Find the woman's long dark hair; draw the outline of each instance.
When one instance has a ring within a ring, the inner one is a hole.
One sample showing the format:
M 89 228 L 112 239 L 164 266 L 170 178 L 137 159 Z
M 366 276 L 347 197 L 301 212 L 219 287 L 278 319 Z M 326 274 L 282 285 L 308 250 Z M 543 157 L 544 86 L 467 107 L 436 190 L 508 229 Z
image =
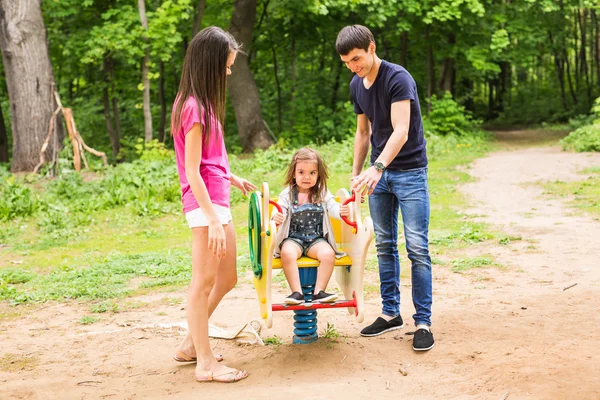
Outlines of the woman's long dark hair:
M 204 118 L 205 122 L 204 131 L 204 144 L 208 141 L 210 135 L 212 121 L 210 116 L 214 115 L 217 121 L 223 124 L 225 116 L 227 61 L 230 53 L 240 51 L 240 46 L 231 34 L 215 26 L 202 29 L 189 43 L 184 60 L 182 74 L 171 120 L 171 133 L 175 134 L 181 123 L 181 113 L 185 104 L 190 96 L 194 97 L 201 113 L 204 108 Z

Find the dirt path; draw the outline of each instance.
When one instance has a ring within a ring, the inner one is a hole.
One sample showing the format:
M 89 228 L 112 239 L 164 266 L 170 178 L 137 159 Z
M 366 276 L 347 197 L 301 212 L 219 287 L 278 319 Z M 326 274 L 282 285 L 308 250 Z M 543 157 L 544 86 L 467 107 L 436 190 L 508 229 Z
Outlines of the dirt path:
M 0 398 L 5 399 L 298 399 L 439 399 L 502 399 L 508 391 L 508 399 L 600 399 L 600 352 L 598 348 L 600 317 L 600 222 L 574 213 L 560 200 L 547 200 L 538 186 L 528 184 L 536 181 L 583 179 L 574 172 L 591 165 L 600 166 L 600 155 L 562 153 L 558 147 L 530 147 L 540 141 L 535 132 L 506 132 L 498 135 L 506 149 L 474 162 L 468 172 L 478 179 L 462 188 L 472 201 L 469 213 L 509 234 L 523 238 L 505 245 L 493 243 L 472 246 L 452 256 L 458 257 L 491 255 L 506 268 L 473 269 L 463 274 L 452 273 L 448 266 L 434 266 L 434 326 L 436 347 L 423 355 L 411 350 L 411 315 L 410 286 L 402 285 L 402 315 L 408 323 L 403 330 L 367 340 L 357 335 L 362 326 L 349 319 L 344 311 L 319 312 L 319 330 L 331 321 L 342 336 L 337 342 L 322 340 L 307 346 L 284 345 L 263 347 L 238 344 L 222 340 L 214 340 L 215 351 L 224 354 L 229 365 L 250 370 L 250 378 L 234 385 L 199 384 L 192 381 L 193 365 L 184 366 L 169 360 L 183 332 L 177 328 L 160 328 L 157 324 L 183 321 L 182 305 L 173 306 L 185 296 L 184 291 L 134 298 L 149 304 L 136 310 L 118 313 L 91 326 L 80 326 L 76 321 L 90 309 L 85 305 L 49 305 L 0 325 Z M 226 298 L 212 320 L 216 325 L 232 326 L 258 317 L 252 285 L 244 282 Z M 278 335 L 288 344 L 292 334 L 291 314 L 276 314 L 274 329 L 262 332 L 263 337 Z M 377 297 L 367 303 L 368 322 L 380 311 Z M 400 366 L 409 373 L 405 376 L 398 372 Z M 578 283 L 566 291 L 562 288 Z

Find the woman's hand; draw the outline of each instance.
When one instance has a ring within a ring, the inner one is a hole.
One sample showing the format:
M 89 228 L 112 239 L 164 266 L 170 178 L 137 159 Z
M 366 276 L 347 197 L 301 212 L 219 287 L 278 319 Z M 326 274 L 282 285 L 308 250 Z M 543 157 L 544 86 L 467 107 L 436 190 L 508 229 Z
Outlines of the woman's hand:
M 281 213 L 277 211 L 275 211 L 272 216 L 271 219 L 273 221 L 278 225 L 280 225 L 283 223 L 284 219 L 284 215 Z
M 226 253 L 226 234 L 222 224 L 218 219 L 214 219 L 209 222 L 208 229 L 208 248 L 218 259 L 222 259 Z
M 230 180 L 231 184 L 241 190 L 244 196 L 247 196 L 248 191 L 252 191 L 257 189 L 257 188 L 254 184 L 247 180 L 231 174 L 231 176 Z

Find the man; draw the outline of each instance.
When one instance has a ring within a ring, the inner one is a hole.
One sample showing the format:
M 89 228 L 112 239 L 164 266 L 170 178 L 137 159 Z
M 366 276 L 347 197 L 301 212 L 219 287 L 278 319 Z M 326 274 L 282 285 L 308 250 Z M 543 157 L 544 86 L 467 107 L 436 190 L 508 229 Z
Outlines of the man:
M 398 209 L 402 214 L 407 252 L 412 264 L 412 294 L 415 311 L 413 317 L 416 327 L 412 348 L 417 351 L 427 351 L 435 345 L 430 328 L 431 322 L 432 286 L 431 262 L 428 249 L 429 199 L 427 176 L 427 157 L 419 101 L 415 82 L 406 69 L 381 59 L 376 54 L 376 44 L 372 33 L 368 28 L 358 25 L 344 27 L 339 33 L 336 42 L 336 49 L 341 59 L 355 75 L 350 84 L 354 110 L 357 115 L 357 128 L 355 136 L 352 190 L 366 190 L 369 195 L 369 205 L 374 225 L 380 277 L 380 286 L 383 308 L 382 313 L 372 324 L 361 331 L 362 336 L 374 336 L 404 327 L 400 313 L 400 270 L 398 248 Z M 361 172 L 369 149 L 369 142 L 372 147 L 370 167 Z

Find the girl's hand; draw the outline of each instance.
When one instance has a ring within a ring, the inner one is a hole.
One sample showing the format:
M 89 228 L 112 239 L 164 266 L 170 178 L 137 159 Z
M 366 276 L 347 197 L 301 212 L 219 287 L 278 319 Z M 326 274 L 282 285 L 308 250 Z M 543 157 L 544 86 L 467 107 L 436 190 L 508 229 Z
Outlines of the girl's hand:
M 271 219 L 273 221 L 278 225 L 280 225 L 283 223 L 284 219 L 284 215 L 281 213 L 277 211 L 275 211 L 272 216 Z
M 249 181 L 243 178 L 238 177 L 232 174 L 230 180 L 233 186 L 234 186 L 241 190 L 244 196 L 247 196 L 248 191 L 252 191 L 257 189 L 257 187 Z
M 218 219 L 209 221 L 208 232 L 208 247 L 215 257 L 221 259 L 225 256 L 226 252 L 226 235 L 223 226 Z
M 350 215 L 350 209 L 348 205 L 341 205 L 340 208 L 340 215 L 345 217 L 349 217 Z

